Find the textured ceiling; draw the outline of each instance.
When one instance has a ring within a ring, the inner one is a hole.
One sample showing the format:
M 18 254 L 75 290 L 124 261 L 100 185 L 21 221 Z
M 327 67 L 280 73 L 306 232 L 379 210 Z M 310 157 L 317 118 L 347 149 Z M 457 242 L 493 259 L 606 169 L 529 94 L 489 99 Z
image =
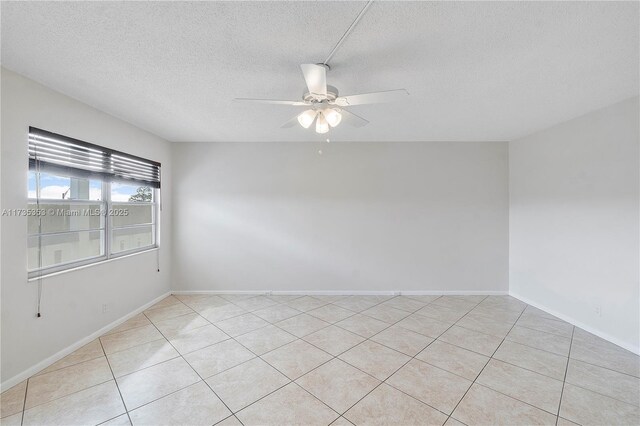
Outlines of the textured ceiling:
M 299 128 L 280 129 L 280 125 L 301 110 L 297 107 L 232 103 L 234 97 L 300 99 L 304 84 L 298 64 L 322 62 L 365 3 L 353 2 L 2 2 L 2 66 L 173 141 L 296 141 L 325 139 L 312 131 Z M 375 2 L 332 60 L 328 81 L 345 94 L 404 88 L 412 95 L 403 103 L 351 107 L 352 111 L 370 120 L 372 124 L 359 129 L 341 125 L 328 134 L 333 141 L 510 140 L 638 94 L 639 56 L 638 2 Z

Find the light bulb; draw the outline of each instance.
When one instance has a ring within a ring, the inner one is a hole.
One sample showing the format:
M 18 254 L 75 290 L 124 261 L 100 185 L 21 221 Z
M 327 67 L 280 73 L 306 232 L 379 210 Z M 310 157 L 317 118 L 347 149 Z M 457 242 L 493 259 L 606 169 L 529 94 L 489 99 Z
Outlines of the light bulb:
M 323 110 L 323 114 L 326 119 L 326 120 L 331 127 L 336 127 L 341 121 L 342 116 L 338 109 L 328 109 L 324 111 Z
M 311 109 L 310 109 L 303 112 L 299 115 L 298 115 L 297 119 L 300 125 L 305 128 L 309 128 L 313 122 L 316 116 L 316 111 Z
M 329 125 L 322 112 L 319 112 L 317 116 L 316 125 L 316 132 L 320 134 L 328 133 L 329 129 Z

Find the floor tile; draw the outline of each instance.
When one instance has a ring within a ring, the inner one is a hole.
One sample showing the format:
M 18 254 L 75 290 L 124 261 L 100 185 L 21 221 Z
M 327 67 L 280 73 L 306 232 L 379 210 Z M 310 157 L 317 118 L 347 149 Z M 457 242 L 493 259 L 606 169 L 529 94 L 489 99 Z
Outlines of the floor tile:
M 278 327 L 271 325 L 251 332 L 250 332 L 236 338 L 237 341 L 257 355 L 261 355 L 287 344 L 297 339 L 298 338 Z
M 173 425 L 208 426 L 219 422 L 232 414 L 220 400 L 205 383 L 201 381 L 132 411 L 129 413 L 134 426 L 141 425 L 157 426 L 162 425 Z
M 255 357 L 253 353 L 234 340 L 230 339 L 204 348 L 185 355 L 184 358 L 201 377 L 206 378 L 222 372 L 238 365 Z
M 242 308 L 248 311 L 253 311 L 265 308 L 271 306 L 277 305 L 277 303 L 271 299 L 265 296 L 258 296 L 253 298 L 241 300 L 233 302 L 233 303 Z
M 304 340 L 325 351 L 335 356 L 336 356 L 360 343 L 365 340 L 363 337 L 338 327 L 330 326 L 304 337 Z
M 119 416 L 109 420 L 103 423 L 100 423 L 100 426 L 131 426 L 131 422 L 130 422 L 128 414 L 123 414 Z
M 178 298 L 172 295 L 171 295 L 167 297 L 156 303 L 147 309 L 148 310 L 166 307 L 174 305 L 178 305 L 182 303 Z
M 275 323 L 300 314 L 302 312 L 283 304 L 277 304 L 279 305 L 272 306 L 265 308 L 259 310 L 253 311 L 253 314 L 271 323 Z
M 102 423 L 126 412 L 114 381 L 112 380 L 37 406 L 25 411 L 23 425 L 59 425 L 63 426 Z
M 232 305 L 232 303 L 218 296 L 208 296 L 207 298 L 188 302 L 190 303 L 184 303 L 200 314 L 207 311 L 212 308 L 219 307 L 229 304 Z
M 535 316 L 522 316 L 517 323 L 520 326 L 557 335 L 568 338 L 571 338 L 573 333 L 573 325 L 570 324 L 563 321 L 553 320 Z
M 614 370 L 623 373 L 632 375 L 636 377 L 640 377 L 640 357 L 616 345 L 587 332 L 576 327 L 573 340 L 570 357 L 578 360 Z
M 319 401 L 294 383 L 290 384 L 267 396 L 263 399 L 241 411 L 235 414 L 244 425 L 272 425 L 276 426 L 287 425 L 322 426 L 327 425 L 337 418 L 338 414 Z
M 556 426 L 581 426 L 576 423 L 570 421 L 561 417 L 558 417 L 558 420 Z
M 529 315 L 542 317 L 547 319 L 556 320 L 561 320 L 561 319 L 542 310 L 529 305 L 524 309 L 523 316 L 529 316 Z
M 241 422 L 234 416 L 230 416 L 215 425 L 216 426 L 243 426 Z
M 312 297 L 321 301 L 327 302 L 328 303 L 332 303 L 336 301 L 341 300 L 349 296 L 345 295 L 321 295 L 313 294 Z
M 336 323 L 335 325 L 339 327 L 347 330 L 366 338 L 370 337 L 389 327 L 391 324 L 364 315 L 358 314 Z
M 299 298 L 304 297 L 304 295 L 300 294 L 295 295 L 287 294 L 271 294 L 273 295 L 268 295 L 267 297 L 279 303 L 286 303 Z
M 259 358 L 256 358 L 239 365 L 207 379 L 207 382 L 215 392 L 232 411 L 236 412 L 272 392 L 290 382 L 288 378 Z
M 442 296 L 440 295 L 419 295 L 405 294 L 401 297 L 404 297 L 424 303 L 425 305 L 430 303 Z
M 27 409 L 82 390 L 113 379 L 109 366 L 105 357 L 101 357 L 93 360 L 87 361 L 48 373 L 32 377 L 28 381 L 25 409 Z
M 371 341 L 365 341 L 359 345 L 340 355 L 339 358 L 348 363 L 383 381 L 397 370 L 411 358 L 406 355 Z
M 491 318 L 498 321 L 507 322 L 513 325 L 521 316 L 521 312 L 517 311 L 507 310 L 496 307 L 488 306 L 480 304 L 469 312 L 468 315 L 477 316 L 482 316 L 486 317 Z
M 0 426 L 20 426 L 22 425 L 23 415 L 22 411 L 19 412 L 15 414 L 0 418 Z
M 150 324 L 145 326 L 139 327 L 124 331 L 100 337 L 100 340 L 106 354 L 110 354 L 119 351 L 131 348 L 131 347 L 157 340 L 164 339 L 163 335 L 158 331 L 154 325 Z
M 230 337 L 214 325 L 209 324 L 205 326 L 201 327 L 181 333 L 170 339 L 169 341 L 175 348 L 179 352 L 183 355 L 225 340 Z
M 356 296 L 352 296 L 333 302 L 334 305 L 350 310 L 354 312 L 360 312 L 370 308 L 376 305 L 381 302 L 368 299 L 359 298 Z
M 563 382 L 555 379 L 496 360 L 492 358 L 476 380 L 476 382 L 494 390 L 554 414 L 558 412 L 563 386 Z
M 297 340 L 268 353 L 262 356 L 262 359 L 292 380 L 294 380 L 331 359 L 331 355 L 302 340 Z
M 302 314 L 276 323 L 277 326 L 298 337 L 302 337 L 329 326 L 330 324 L 312 316 L 306 314 Z
M 356 425 L 378 425 L 382 426 L 393 425 L 413 426 L 442 425 L 446 421 L 447 416 L 433 408 L 385 384 L 382 384 L 345 413 L 344 417 Z
M 228 301 L 233 302 L 248 299 L 259 296 L 261 294 L 249 293 L 229 293 L 225 294 L 219 294 L 219 298 L 220 297 Z
M 371 340 L 396 350 L 412 357 L 424 349 L 429 344 L 433 341 L 433 339 L 407 329 L 400 327 L 396 325 L 386 329 L 370 338 Z
M 636 425 L 640 424 L 640 408 L 636 405 L 628 404 L 571 384 L 566 383 L 564 388 L 560 410 L 560 416 L 567 419 L 584 426 L 619 425 Z
M 27 386 L 27 381 L 25 380 L 5 391 L 0 396 L 0 416 L 3 418 L 23 411 Z
M 524 426 L 539 425 L 555 425 L 556 416 L 513 398 L 507 396 L 478 384 L 473 384 L 451 416 L 468 425 L 520 425 Z
M 182 315 L 183 315 L 195 312 L 192 309 L 180 302 L 179 304 L 172 305 L 155 309 L 146 310 L 144 313 L 151 322 L 155 322 L 170 318 L 176 317 Z
M 463 327 L 472 330 L 491 335 L 496 336 L 502 339 L 507 335 L 513 326 L 513 322 L 505 322 L 481 315 L 479 315 L 470 313 L 459 320 L 456 324 L 456 326 Z
M 151 324 L 149 320 L 144 314 L 140 313 L 127 320 L 121 324 L 108 331 L 105 335 L 116 333 Z
M 245 310 L 231 303 L 224 305 L 207 308 L 199 312 L 204 318 L 213 323 L 215 323 L 239 316 L 247 313 Z
M 304 296 L 287 302 L 286 303 L 288 306 L 300 311 L 304 312 L 316 309 L 329 303 L 309 296 Z
M 453 326 L 440 336 L 438 340 L 458 346 L 487 356 L 491 356 L 501 343 L 502 339 L 498 337 L 481 333 L 479 332 L 456 326 Z
M 378 305 L 361 312 L 361 314 L 383 321 L 389 324 L 393 324 L 408 316 L 411 313 L 401 310 L 397 309 L 387 306 Z
M 111 368 L 115 377 L 120 377 L 174 358 L 178 357 L 179 353 L 165 340 L 163 339 L 136 346 L 129 349 L 111 354 L 107 357 Z
M 505 339 L 543 350 L 567 357 L 569 353 L 569 348 L 571 344 L 571 339 L 523 327 L 516 325 L 507 336 Z
M 423 361 L 470 380 L 474 380 L 487 363 L 489 361 L 489 357 L 461 348 L 438 340 L 437 339 L 415 357 Z
M 169 339 L 174 337 L 181 333 L 211 324 L 204 318 L 195 312 L 193 313 L 155 322 L 156 327 L 165 337 Z
M 415 312 L 415 313 L 444 322 L 456 322 L 465 315 L 469 311 L 453 309 L 438 305 L 430 304 Z
M 475 299 L 464 296 L 455 296 L 445 295 L 435 300 L 430 304 L 437 305 L 449 308 L 469 311 L 475 307 L 480 303 L 485 296 Z
M 633 405 L 640 406 L 640 379 L 636 377 L 586 363 L 572 359 L 569 362 L 566 378 L 566 382 L 589 390 Z
M 215 325 L 231 337 L 235 337 L 269 325 L 269 323 L 262 319 L 250 313 L 245 314 L 215 323 Z
M 386 383 L 443 412 L 450 414 L 472 384 L 471 381 L 421 361 L 415 359 L 412 360 L 391 376 Z
M 100 341 L 96 339 L 61 359 L 38 373 L 36 374 L 43 374 L 86 361 L 102 357 L 104 354 Z
M 558 380 L 564 380 L 568 358 L 563 356 L 517 343 L 506 339 L 501 345 L 493 356 L 493 358 L 521 367 Z
M 430 337 L 435 339 L 436 338 L 443 333 L 455 323 L 451 322 L 444 322 L 418 314 L 413 314 L 398 322 L 396 325 Z
M 398 296 L 384 302 L 378 306 L 386 306 L 398 309 L 412 313 L 424 307 L 426 303 L 403 296 Z
M 183 388 L 198 382 L 200 378 L 186 362 L 181 358 L 176 358 L 116 379 L 123 399 L 128 410 L 132 410 L 143 405 Z
M 353 424 L 343 417 L 340 417 L 330 424 L 330 426 L 352 426 Z
M 350 365 L 338 359 L 334 359 L 298 379 L 297 383 L 326 404 L 339 413 L 343 413 L 378 385 L 380 381 Z
M 354 312 L 344 308 L 331 304 L 306 312 L 310 315 L 330 323 L 334 323 L 354 315 Z

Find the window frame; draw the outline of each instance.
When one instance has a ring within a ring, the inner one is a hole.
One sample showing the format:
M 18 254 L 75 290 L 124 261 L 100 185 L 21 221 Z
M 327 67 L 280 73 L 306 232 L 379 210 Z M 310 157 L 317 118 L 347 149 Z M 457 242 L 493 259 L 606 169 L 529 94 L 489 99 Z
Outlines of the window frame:
M 111 181 L 100 179 L 102 195 L 100 200 L 83 200 L 41 199 L 36 193 L 36 198 L 27 197 L 27 205 L 29 209 L 32 205 L 47 204 L 100 204 L 102 210 L 101 219 L 104 226 L 96 229 L 78 230 L 45 233 L 41 232 L 33 234 L 27 233 L 27 241 L 31 238 L 41 238 L 48 235 L 77 234 L 81 232 L 103 232 L 104 237 L 100 241 L 102 254 L 98 256 L 93 256 L 49 266 L 30 269 L 27 261 L 27 269 L 28 279 L 37 279 L 45 276 L 111 260 L 160 248 L 159 232 L 160 216 L 160 188 L 150 187 L 152 194 L 152 202 L 112 202 L 111 197 Z M 117 229 L 126 229 L 127 227 L 114 227 L 112 222 L 114 216 L 109 214 L 115 203 L 117 205 L 151 205 L 152 217 L 152 222 L 139 225 L 132 225 L 128 227 L 151 226 L 152 232 L 152 244 L 140 247 L 112 253 L 113 231 Z M 40 187 L 40 171 L 33 171 L 38 182 L 36 187 Z M 139 182 L 139 186 L 145 186 Z

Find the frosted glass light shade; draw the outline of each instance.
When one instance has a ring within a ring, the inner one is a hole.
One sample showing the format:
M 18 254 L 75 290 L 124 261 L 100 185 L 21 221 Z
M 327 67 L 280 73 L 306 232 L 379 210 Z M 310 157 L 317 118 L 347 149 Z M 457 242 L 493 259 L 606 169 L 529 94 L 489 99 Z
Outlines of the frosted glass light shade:
M 320 134 L 328 133 L 329 129 L 329 125 L 322 112 L 319 112 L 317 117 L 316 124 L 316 132 Z
M 309 128 L 313 122 L 316 116 L 317 112 L 311 109 L 310 109 L 301 113 L 297 118 L 300 125 L 305 128 Z
M 331 127 L 335 127 L 338 126 L 341 121 L 342 117 L 342 115 L 339 111 L 338 109 L 328 109 L 322 112 L 326 120 Z

